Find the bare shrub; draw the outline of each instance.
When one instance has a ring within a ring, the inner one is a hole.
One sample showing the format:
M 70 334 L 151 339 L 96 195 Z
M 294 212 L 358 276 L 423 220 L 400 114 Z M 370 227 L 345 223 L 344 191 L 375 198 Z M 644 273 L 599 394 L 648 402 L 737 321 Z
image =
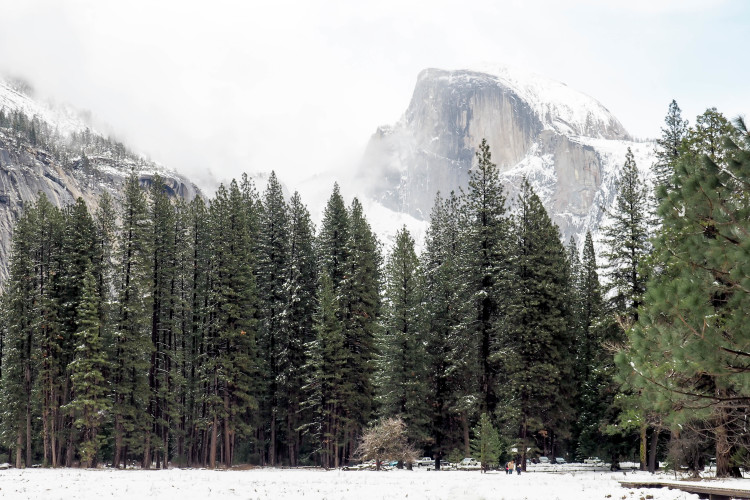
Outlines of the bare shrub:
M 413 463 L 417 457 L 417 451 L 408 441 L 406 435 L 406 425 L 400 417 L 382 419 L 365 431 L 354 455 L 363 460 L 376 460 L 376 470 L 380 470 L 383 461 L 401 461 L 405 463 Z

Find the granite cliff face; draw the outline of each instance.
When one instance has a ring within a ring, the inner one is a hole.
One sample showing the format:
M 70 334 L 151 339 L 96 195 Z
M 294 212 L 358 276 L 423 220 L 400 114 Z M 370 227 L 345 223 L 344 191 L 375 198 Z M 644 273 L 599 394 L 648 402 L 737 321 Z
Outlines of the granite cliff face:
M 126 178 L 132 170 L 136 172 L 142 185 L 147 187 L 156 173 L 162 177 L 173 196 L 191 199 L 200 193 L 193 183 L 178 174 L 128 152 L 119 144 L 93 132 L 68 109 L 61 113 L 38 102 L 11 83 L 0 79 L 0 175 L 0 291 L 7 277 L 13 226 L 27 204 L 32 203 L 43 193 L 55 206 L 62 207 L 72 203 L 81 196 L 92 211 L 96 209 L 100 194 L 109 192 L 117 204 Z
M 499 167 L 511 203 L 522 178 L 526 176 L 542 199 L 565 239 L 597 227 L 602 206 L 609 206 L 616 191 L 614 184 L 628 146 L 632 148 L 639 166 L 647 173 L 653 144 L 634 142 L 619 121 L 597 101 L 562 84 L 536 75 L 503 67 L 484 67 L 479 69 L 451 71 L 430 68 L 420 73 L 409 107 L 399 122 L 392 126 L 380 127 L 370 140 L 359 173 L 374 198 L 390 209 L 408 213 L 418 218 L 428 219 L 437 191 L 446 194 L 466 186 L 477 146 L 485 137 L 490 145 L 493 160 Z

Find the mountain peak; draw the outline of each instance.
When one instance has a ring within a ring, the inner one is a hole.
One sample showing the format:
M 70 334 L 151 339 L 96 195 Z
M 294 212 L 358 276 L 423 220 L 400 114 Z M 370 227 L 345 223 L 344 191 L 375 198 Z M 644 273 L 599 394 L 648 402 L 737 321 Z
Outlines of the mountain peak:
M 617 174 L 628 147 L 632 147 L 642 168 L 649 169 L 653 144 L 634 143 L 620 122 L 597 100 L 562 83 L 527 71 L 507 66 L 483 64 L 465 69 L 450 70 L 431 68 L 420 73 L 408 108 L 399 122 L 391 127 L 380 127 L 370 140 L 359 170 L 363 185 L 368 186 L 370 196 L 392 210 L 408 213 L 418 219 L 428 220 L 437 191 L 444 195 L 467 186 L 478 145 L 486 138 L 511 203 L 524 177 L 532 184 L 566 241 L 574 234 L 580 238 L 588 230 L 595 231 L 602 217 L 601 207 L 610 205 L 616 192 Z
M 565 135 L 609 139 L 631 140 L 630 135 L 617 119 L 597 100 L 568 86 L 564 83 L 520 68 L 494 63 L 481 63 L 469 67 L 452 70 L 429 68 L 419 73 L 418 84 L 426 84 L 431 80 L 446 80 L 453 87 L 462 85 L 475 86 L 495 85 L 511 92 L 529 106 L 541 123 L 544 130 L 549 130 Z

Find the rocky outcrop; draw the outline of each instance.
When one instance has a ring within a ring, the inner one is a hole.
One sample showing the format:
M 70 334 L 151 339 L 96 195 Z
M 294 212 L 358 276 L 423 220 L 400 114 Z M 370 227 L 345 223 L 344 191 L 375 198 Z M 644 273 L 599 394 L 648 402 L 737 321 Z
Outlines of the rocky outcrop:
M 509 201 L 514 198 L 515 189 L 524 176 L 529 179 L 566 239 L 589 228 L 599 218 L 595 213 L 599 208 L 594 201 L 601 194 L 603 183 L 616 181 L 617 162 L 622 162 L 627 145 L 635 145 L 622 125 L 600 103 L 560 83 L 535 75 L 505 68 L 490 68 L 483 70 L 456 70 L 427 69 L 420 73 L 409 107 L 397 125 L 380 127 L 370 140 L 359 171 L 362 182 L 370 189 L 369 194 L 390 209 L 408 213 L 422 219 L 428 219 L 437 191 L 446 194 L 466 186 L 477 146 L 486 137 L 494 160 L 506 182 Z M 615 154 L 602 155 L 603 150 L 622 152 L 621 159 Z M 648 163 L 649 148 L 644 149 L 641 159 Z
M 89 157 L 87 163 L 75 159 L 65 166 L 44 150 L 19 141 L 6 132 L 0 131 L 0 291 L 7 277 L 8 260 L 10 252 L 13 226 L 27 204 L 32 203 L 43 193 L 55 206 L 61 207 L 73 203 L 78 197 L 82 197 L 92 211 L 96 208 L 99 196 L 107 190 L 115 200 L 119 200 L 124 181 L 131 169 L 135 169 L 143 186 L 148 186 L 157 170 L 174 196 L 191 199 L 198 194 L 198 190 L 191 182 L 175 173 L 156 168 L 153 164 L 139 163 L 129 159 L 115 159 L 107 154 Z

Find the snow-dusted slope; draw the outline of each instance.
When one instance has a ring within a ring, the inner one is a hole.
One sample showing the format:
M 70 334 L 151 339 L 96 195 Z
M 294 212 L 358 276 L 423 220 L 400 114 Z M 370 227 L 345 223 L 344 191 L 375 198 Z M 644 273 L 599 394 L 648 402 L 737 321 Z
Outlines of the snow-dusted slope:
M 142 185 L 149 185 L 154 173 L 160 173 L 172 195 L 190 199 L 198 194 L 198 188 L 191 182 L 174 171 L 144 159 L 126 149 L 123 145 L 102 136 L 92 129 L 84 118 L 70 107 L 50 105 L 36 100 L 26 85 L 0 78 L 0 109 L 6 118 L 4 126 L 0 128 L 0 291 L 7 273 L 7 263 L 14 224 L 26 205 L 35 201 L 41 192 L 55 205 L 62 206 L 72 203 L 80 196 L 92 208 L 96 207 L 100 194 L 106 191 L 113 195 L 117 202 L 126 176 L 132 171 L 136 172 Z
M 44 102 L 35 99 L 31 87 L 22 81 L 5 78 L 0 75 L 0 109 L 4 109 L 6 113 L 13 111 L 20 111 L 30 118 L 37 117 L 42 121 L 55 126 L 61 135 L 68 135 L 73 132 L 80 132 L 93 129 L 83 114 L 69 106 Z

